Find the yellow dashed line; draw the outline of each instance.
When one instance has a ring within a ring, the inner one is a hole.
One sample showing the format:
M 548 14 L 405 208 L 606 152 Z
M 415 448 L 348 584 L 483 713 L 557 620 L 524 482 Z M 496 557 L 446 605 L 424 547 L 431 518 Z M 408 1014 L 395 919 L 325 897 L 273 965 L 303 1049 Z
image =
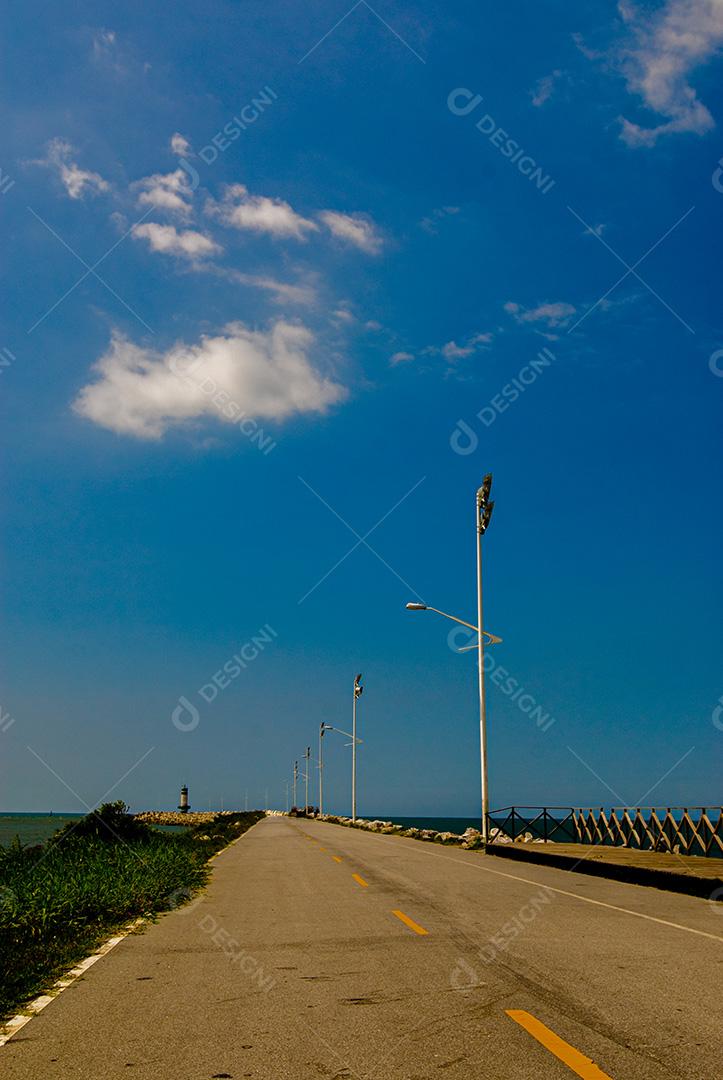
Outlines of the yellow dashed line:
M 593 1061 L 562 1039 L 531 1014 L 522 1010 L 506 1010 L 507 1015 L 522 1027 L 550 1052 L 566 1065 L 573 1072 L 584 1080 L 611 1080 L 608 1074 L 604 1073 Z
M 360 886 L 368 887 L 368 883 L 359 875 L 353 872 L 352 876 L 357 882 Z
M 334 855 L 332 855 L 332 857 L 335 862 L 340 863 L 343 861 L 341 857 Z
M 428 931 L 422 927 L 400 910 L 393 910 L 393 914 L 412 930 L 419 935 L 427 935 Z

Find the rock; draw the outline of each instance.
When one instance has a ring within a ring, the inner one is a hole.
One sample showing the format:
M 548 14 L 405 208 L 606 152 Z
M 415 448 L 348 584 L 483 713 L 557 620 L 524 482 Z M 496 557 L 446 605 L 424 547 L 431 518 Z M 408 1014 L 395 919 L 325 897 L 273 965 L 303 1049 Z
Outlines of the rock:
M 451 843 L 456 843 L 462 840 L 460 835 L 448 831 L 444 831 L 437 834 L 436 840 L 444 844 Z

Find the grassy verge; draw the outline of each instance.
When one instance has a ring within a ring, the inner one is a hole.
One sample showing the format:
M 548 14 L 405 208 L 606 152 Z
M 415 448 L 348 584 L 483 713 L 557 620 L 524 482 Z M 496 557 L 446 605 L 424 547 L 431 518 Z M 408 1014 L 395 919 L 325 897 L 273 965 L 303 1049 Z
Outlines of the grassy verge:
M 161 833 L 135 821 L 127 813 L 123 802 L 105 805 L 78 823 L 67 826 L 43 846 L 0 848 L 0 1018 L 9 1015 L 18 1005 L 47 987 L 119 927 L 135 917 L 168 910 L 186 901 L 207 880 L 209 858 L 265 815 L 257 811 L 224 816 L 191 828 L 184 834 Z

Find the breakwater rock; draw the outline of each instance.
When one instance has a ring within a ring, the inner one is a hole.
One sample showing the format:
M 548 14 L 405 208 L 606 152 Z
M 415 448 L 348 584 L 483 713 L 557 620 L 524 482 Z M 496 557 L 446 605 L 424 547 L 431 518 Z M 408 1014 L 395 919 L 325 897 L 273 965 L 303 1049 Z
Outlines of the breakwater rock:
M 137 820 L 152 825 L 191 826 L 213 822 L 217 817 L 233 815 L 234 811 L 205 811 L 201 812 L 157 811 L 143 811 L 131 815 Z

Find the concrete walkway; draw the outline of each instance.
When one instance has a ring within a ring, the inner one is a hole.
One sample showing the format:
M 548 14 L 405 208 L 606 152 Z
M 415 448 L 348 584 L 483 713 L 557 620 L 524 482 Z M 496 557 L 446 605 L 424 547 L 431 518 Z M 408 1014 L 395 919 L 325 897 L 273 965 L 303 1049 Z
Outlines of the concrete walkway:
M 164 916 L 142 934 L 126 938 L 0 1049 L 0 1072 L 6 1080 L 158 1080 L 369 1078 L 376 1080 L 571 1080 L 715 1080 L 723 1075 L 720 980 L 723 963 L 723 918 L 717 906 L 702 900 L 393 837 L 381 836 L 312 821 L 267 817 L 217 858 L 210 886 L 199 902 Z

